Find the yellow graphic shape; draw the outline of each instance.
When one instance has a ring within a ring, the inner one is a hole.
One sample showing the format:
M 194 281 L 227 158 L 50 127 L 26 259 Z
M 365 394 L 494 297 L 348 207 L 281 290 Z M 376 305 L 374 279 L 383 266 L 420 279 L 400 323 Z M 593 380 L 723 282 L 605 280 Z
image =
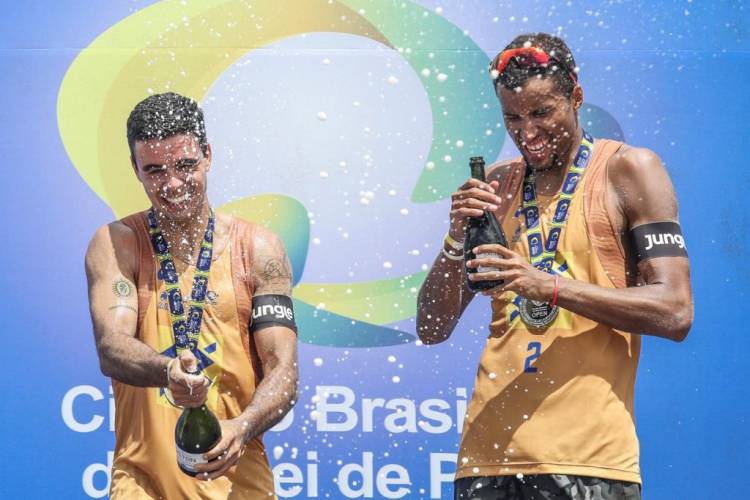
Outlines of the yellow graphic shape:
M 137 211 L 147 204 L 146 198 L 130 168 L 125 123 L 132 108 L 150 92 L 174 91 L 200 101 L 218 76 L 247 52 L 284 38 L 310 32 L 338 32 L 366 36 L 387 46 L 391 46 L 378 30 L 364 18 L 338 2 L 323 0 L 255 0 L 251 2 L 234 0 L 170 1 L 161 2 L 137 12 L 108 29 L 78 55 L 66 74 L 60 88 L 57 111 L 59 127 L 66 152 L 85 181 L 118 217 Z

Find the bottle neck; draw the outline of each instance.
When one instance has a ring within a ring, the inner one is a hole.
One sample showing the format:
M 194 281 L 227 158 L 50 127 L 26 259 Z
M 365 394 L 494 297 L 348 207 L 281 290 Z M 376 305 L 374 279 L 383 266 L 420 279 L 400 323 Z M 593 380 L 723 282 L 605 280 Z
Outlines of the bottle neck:
M 478 164 L 476 165 L 471 165 L 471 174 L 472 178 L 476 179 L 482 182 L 486 182 L 485 171 L 483 164 Z

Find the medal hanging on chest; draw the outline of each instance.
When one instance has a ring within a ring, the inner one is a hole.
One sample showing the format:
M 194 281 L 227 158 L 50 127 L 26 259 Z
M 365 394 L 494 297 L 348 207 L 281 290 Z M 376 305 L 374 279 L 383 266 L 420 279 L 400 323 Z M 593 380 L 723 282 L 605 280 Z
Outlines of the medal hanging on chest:
M 557 205 L 550 226 L 546 243 L 542 233 L 539 210 L 535 192 L 535 177 L 532 169 L 527 166 L 523 185 L 522 210 L 525 220 L 530 259 L 531 264 L 538 269 L 554 275 L 553 264 L 562 233 L 568 219 L 570 204 L 593 151 L 593 139 L 586 131 L 582 131 L 582 139 L 575 158 L 573 162 L 569 167 L 565 176 Z M 521 318 L 528 327 L 537 329 L 546 328 L 558 317 L 559 307 L 543 301 L 537 301 L 526 298 L 522 298 L 518 307 Z
M 206 300 L 209 273 L 212 261 L 213 237 L 215 222 L 213 210 L 209 208 L 209 217 L 206 230 L 201 245 L 194 275 L 190 300 L 190 308 L 186 316 L 179 284 L 179 279 L 173 259 L 169 250 L 169 245 L 158 226 L 157 218 L 152 207 L 147 215 L 151 243 L 158 263 L 158 278 L 165 283 L 175 348 L 178 355 L 182 350 L 191 349 L 200 363 L 201 356 L 197 356 L 197 348 Z

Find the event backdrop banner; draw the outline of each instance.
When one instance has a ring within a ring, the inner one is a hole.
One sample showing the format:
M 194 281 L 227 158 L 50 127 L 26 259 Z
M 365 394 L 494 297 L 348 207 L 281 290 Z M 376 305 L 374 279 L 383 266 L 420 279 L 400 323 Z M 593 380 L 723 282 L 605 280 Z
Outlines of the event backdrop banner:
M 490 161 L 519 155 L 505 129 L 487 70 L 490 59 L 518 33 L 544 31 L 564 37 L 574 52 L 586 100 L 580 116 L 590 134 L 652 149 L 661 156 L 675 184 L 692 266 L 696 316 L 691 335 L 681 344 L 651 337 L 645 338 L 635 395 L 645 499 L 731 499 L 744 482 L 749 461 L 747 331 L 749 215 L 744 203 L 750 178 L 743 156 L 750 100 L 747 88 L 749 6 L 739 2 L 673 2 L 354 0 L 121 0 L 106 2 L 66 0 L 58 2 L 17 4 L 0 19 L 3 181 L 0 186 L 8 239 L 0 250 L 3 267 L 3 357 L 8 391 L 2 399 L 0 448 L 7 462 L 0 488 L 3 498 L 101 498 L 107 495 L 113 446 L 114 403 L 109 379 L 100 374 L 88 311 L 83 256 L 96 227 L 149 206 L 130 164 L 124 124 L 134 104 L 151 94 L 174 90 L 201 102 L 214 155 L 208 190 L 213 206 L 273 229 L 284 239 L 294 271 L 294 300 L 299 322 L 300 395 L 294 410 L 265 436 L 280 498 L 450 498 L 458 442 L 490 316 L 486 297 L 475 299 L 448 342 L 434 346 L 422 346 L 415 334 L 416 295 L 447 230 L 450 193 L 468 176 L 468 158 L 480 154 Z

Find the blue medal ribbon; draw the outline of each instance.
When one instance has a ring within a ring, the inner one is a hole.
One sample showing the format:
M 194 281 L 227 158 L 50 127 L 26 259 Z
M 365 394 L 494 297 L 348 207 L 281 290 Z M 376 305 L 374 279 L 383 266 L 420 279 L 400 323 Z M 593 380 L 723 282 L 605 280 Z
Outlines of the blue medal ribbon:
M 568 219 L 570 205 L 574 194 L 579 184 L 592 153 L 594 140 L 586 131 L 582 131 L 582 139 L 575 158 L 567 171 L 557 205 L 554 214 L 546 243 L 541 230 L 540 217 L 535 191 L 535 176 L 533 170 L 527 166 L 523 185 L 522 208 L 526 225 L 531 264 L 541 270 L 554 274 L 552 267 L 562 233 Z
M 173 259 L 169 250 L 169 245 L 159 228 L 156 216 L 152 207 L 147 214 L 150 237 L 158 265 L 158 279 L 165 282 L 166 291 L 174 341 L 174 350 L 177 355 L 184 350 L 189 349 L 201 360 L 197 349 L 208 286 L 208 276 L 212 261 L 213 237 L 215 226 L 214 212 L 210 208 L 208 223 L 200 249 L 192 286 L 190 307 L 186 316 L 184 308 L 184 303 L 179 285 L 179 279 Z

